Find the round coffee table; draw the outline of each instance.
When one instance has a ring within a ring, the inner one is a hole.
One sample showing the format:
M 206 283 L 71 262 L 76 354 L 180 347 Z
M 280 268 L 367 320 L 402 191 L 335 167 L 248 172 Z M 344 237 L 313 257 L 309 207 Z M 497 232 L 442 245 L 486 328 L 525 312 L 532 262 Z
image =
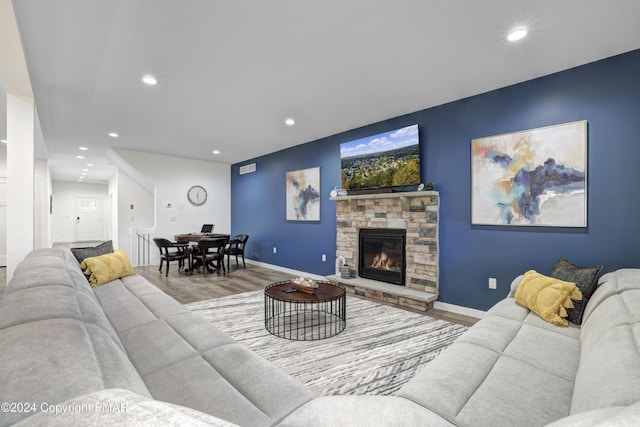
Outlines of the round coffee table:
M 279 337 L 294 340 L 317 340 L 331 337 L 343 331 L 346 326 L 346 290 L 340 285 L 327 282 L 317 282 L 319 286 L 314 293 L 308 293 L 296 290 L 290 281 L 272 283 L 265 288 L 265 327 L 272 334 Z

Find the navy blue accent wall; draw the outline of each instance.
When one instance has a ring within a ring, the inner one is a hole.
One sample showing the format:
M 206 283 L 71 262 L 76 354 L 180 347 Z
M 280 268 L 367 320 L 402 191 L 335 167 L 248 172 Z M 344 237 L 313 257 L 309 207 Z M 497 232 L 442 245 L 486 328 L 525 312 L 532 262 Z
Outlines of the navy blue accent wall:
M 605 272 L 625 267 L 640 267 L 640 123 L 640 50 L 476 96 L 384 121 L 240 163 L 232 166 L 232 232 L 250 234 L 249 258 L 289 268 L 320 274 L 332 274 L 335 256 L 335 203 L 328 199 L 329 190 L 340 183 L 339 143 L 415 123 L 419 123 L 422 148 L 423 181 L 434 181 L 441 198 L 440 223 L 440 301 L 478 309 L 485 310 L 507 294 L 512 278 L 531 268 L 547 275 L 556 261 L 562 256 L 579 265 L 603 264 Z M 568 228 L 471 226 L 470 157 L 470 140 L 477 138 L 581 120 L 588 121 L 588 228 Z M 285 221 L 285 171 L 321 166 L 322 218 L 319 223 L 294 223 Z M 257 173 L 239 176 L 238 170 L 241 165 L 256 161 Z M 488 290 L 488 277 L 497 277 L 498 290 Z M 323 253 L 327 253 L 327 263 L 320 261 Z M 277 246 L 278 254 L 272 254 L 272 246 Z

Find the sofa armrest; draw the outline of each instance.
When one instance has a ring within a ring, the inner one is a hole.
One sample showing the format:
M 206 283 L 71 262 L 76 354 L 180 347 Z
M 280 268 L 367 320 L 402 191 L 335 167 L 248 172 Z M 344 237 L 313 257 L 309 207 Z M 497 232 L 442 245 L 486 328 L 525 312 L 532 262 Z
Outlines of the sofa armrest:
M 640 404 L 635 404 L 628 407 L 611 407 L 587 411 L 563 418 L 547 425 L 546 427 L 601 427 L 608 426 L 612 427 L 617 426 L 636 426 L 640 425 Z
M 508 295 L 508 296 L 513 298 L 524 276 L 525 275 L 518 275 L 512 282 L 510 286 L 510 291 Z

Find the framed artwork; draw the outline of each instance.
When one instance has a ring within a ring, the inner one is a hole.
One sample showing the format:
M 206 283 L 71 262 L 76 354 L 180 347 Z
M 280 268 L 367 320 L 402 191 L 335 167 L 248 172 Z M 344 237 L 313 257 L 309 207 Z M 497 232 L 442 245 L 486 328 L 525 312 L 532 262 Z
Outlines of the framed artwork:
M 512 133 L 475 139 L 471 141 L 472 211 L 472 224 L 485 225 L 539 226 L 560 227 L 587 227 L 587 121 L 569 123 Z
M 286 172 L 286 219 L 293 221 L 320 221 L 320 167 L 316 167 L 306 169 Z

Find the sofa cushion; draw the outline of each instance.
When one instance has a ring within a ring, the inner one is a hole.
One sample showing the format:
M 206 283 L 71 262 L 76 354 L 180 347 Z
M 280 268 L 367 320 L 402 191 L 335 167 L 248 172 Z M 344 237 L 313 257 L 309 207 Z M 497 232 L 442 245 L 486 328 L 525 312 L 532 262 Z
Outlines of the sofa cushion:
M 104 308 L 106 314 L 116 331 L 121 335 L 126 331 L 151 323 L 161 318 L 165 319 L 175 315 L 189 313 L 183 306 L 156 287 L 152 285 L 140 275 L 133 275 L 124 277 L 93 289 L 95 294 Z M 193 323 L 202 329 L 203 324 L 191 319 Z M 208 327 L 203 329 L 207 331 Z
M 574 283 L 568 282 L 542 275 L 533 270 L 529 270 L 525 274 L 515 294 L 515 299 L 518 304 L 525 306 L 538 315 L 547 321 L 553 324 L 563 326 L 567 326 L 566 316 L 567 316 L 566 308 L 573 307 L 572 300 L 581 299 L 581 294 Z
M 83 394 L 113 387 L 129 389 L 139 394 L 149 396 L 147 388 L 122 349 L 101 328 L 75 319 L 65 318 L 53 318 L 11 326 L 0 330 L 0 340 L 2 347 L 0 354 L 0 395 L 5 402 L 33 402 L 38 409 L 44 403 L 52 405 Z M 27 412 L 2 414 L 0 425 L 7 425 L 29 415 Z
M 146 375 L 144 379 L 156 399 L 186 406 L 224 419 L 243 426 L 263 426 L 272 425 L 295 409 L 311 399 L 312 395 L 291 377 L 285 374 L 244 346 L 234 343 L 213 348 L 203 355 L 198 355 L 182 360 L 156 372 Z
M 6 294 L 17 290 L 51 285 L 64 286 L 77 290 L 85 291 L 94 298 L 85 276 L 82 273 L 76 260 L 69 250 L 54 249 L 49 248 L 45 249 L 38 249 L 31 252 L 17 265 L 12 278 L 7 284 Z
M 61 318 L 75 319 L 101 328 L 105 334 L 111 338 L 115 345 L 124 350 L 119 338 L 103 311 L 101 306 L 92 294 L 88 285 L 83 279 L 84 284 L 88 288 L 89 292 L 79 292 L 65 286 L 52 285 L 47 287 L 29 288 L 12 292 L 5 296 L 0 304 L 0 329 L 8 328 L 15 325 L 38 322 L 56 318 Z
M 456 422 L 460 425 L 469 426 L 540 426 L 568 415 L 570 405 L 573 382 L 562 379 L 544 370 L 539 369 L 520 360 L 502 356 L 496 363 L 483 382 L 462 409 L 456 418 Z
M 323 396 L 310 401 L 283 420 L 279 427 L 329 427 L 338 426 L 361 427 L 374 427 L 405 426 L 452 427 L 456 425 L 431 411 L 407 399 L 393 396 L 343 395 L 341 396 Z
M 568 415 L 571 407 L 571 395 L 580 355 L 580 329 L 576 327 L 565 328 L 548 323 L 526 308 L 516 304 L 513 298 L 505 298 L 489 310 L 486 316 L 469 329 L 438 357 L 428 364 L 397 392 L 397 396 L 404 397 L 438 414 L 456 425 L 467 426 L 489 425 L 494 426 L 539 426 Z
M 0 353 L 0 395 L 3 401 L 18 402 L 29 402 L 54 404 L 79 395 L 112 387 L 125 388 L 149 397 L 146 386 L 128 358 L 125 349 L 86 280 L 81 274 L 79 265 L 69 250 L 49 249 L 34 250 L 17 266 L 4 298 L 0 299 L 0 342 L 2 346 Z M 0 414 L 0 425 L 6 425 L 30 414 Z
M 100 256 L 85 258 L 81 264 L 84 274 L 89 277 L 89 282 L 92 287 L 97 287 L 116 279 L 135 274 L 128 258 L 124 251 L 119 251 L 114 253 L 106 254 Z
M 94 257 L 114 252 L 111 239 L 94 247 L 83 247 L 71 248 L 70 250 L 77 260 L 79 264 L 85 259 L 90 257 Z
M 640 269 L 622 269 L 602 276 L 598 287 L 592 296 L 585 310 L 581 330 L 581 351 L 580 364 L 576 377 L 571 410 L 572 414 L 613 406 L 625 406 L 640 401 Z
M 499 353 L 470 343 L 455 342 L 423 368 L 410 380 L 396 392 L 397 396 L 406 398 L 436 413 L 451 422 L 456 424 L 456 418 L 469 399 L 483 382 L 499 358 Z
M 598 282 L 598 278 L 603 266 L 581 267 L 576 265 L 563 258 L 554 265 L 551 271 L 550 276 L 561 280 L 575 283 L 582 294 L 582 299 L 574 301 L 574 308 L 567 308 L 567 319 L 572 323 L 578 325 L 582 323 L 582 315 L 588 301 L 595 290 Z
M 141 375 L 150 392 L 154 398 L 195 409 L 241 425 L 272 425 L 298 407 L 314 397 L 312 393 L 288 375 L 247 348 L 237 343 L 203 318 L 188 311 L 180 304 L 140 276 L 136 275 L 122 278 L 93 289 L 124 345 L 131 361 Z

